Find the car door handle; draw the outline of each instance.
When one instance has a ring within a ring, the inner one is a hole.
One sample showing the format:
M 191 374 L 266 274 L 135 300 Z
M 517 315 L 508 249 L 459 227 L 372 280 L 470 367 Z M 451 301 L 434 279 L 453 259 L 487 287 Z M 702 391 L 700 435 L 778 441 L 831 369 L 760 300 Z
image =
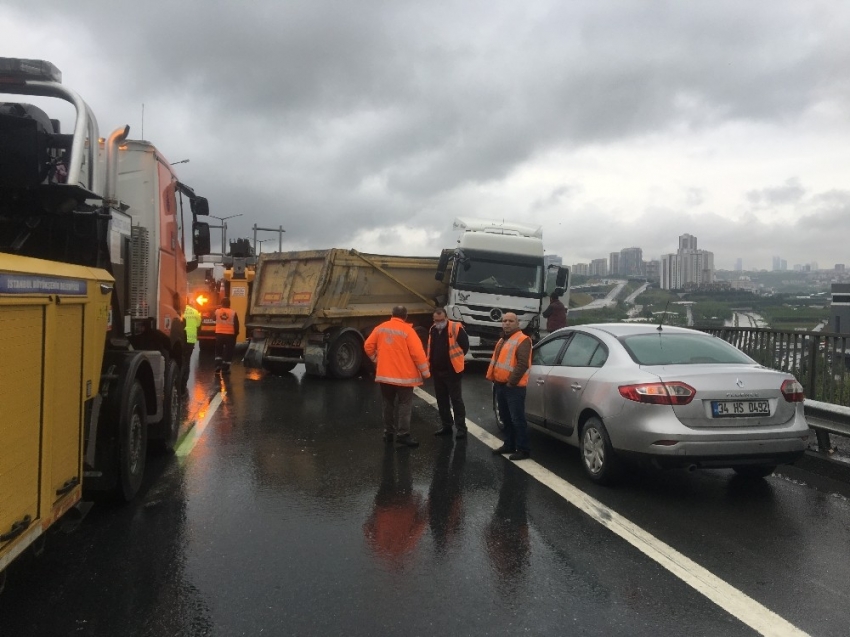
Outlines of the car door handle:
M 579 383 L 575 383 L 575 382 L 571 384 L 571 389 L 575 390 L 579 390 L 583 388 L 582 387 Z

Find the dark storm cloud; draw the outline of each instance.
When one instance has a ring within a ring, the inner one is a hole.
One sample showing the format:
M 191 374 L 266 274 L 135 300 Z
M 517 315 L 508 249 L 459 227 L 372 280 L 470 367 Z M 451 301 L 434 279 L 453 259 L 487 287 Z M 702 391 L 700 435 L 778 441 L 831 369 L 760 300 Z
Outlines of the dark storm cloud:
M 181 132 L 194 140 L 191 153 L 181 147 L 172 154 L 193 157 L 188 170 L 220 213 L 243 212 L 233 228 L 284 223 L 288 239 L 303 245 L 345 245 L 357 231 L 408 222 L 438 232 L 450 226 L 453 214 L 435 209 L 448 194 L 464 188 L 497 183 L 523 164 L 550 151 L 605 145 L 674 129 L 699 130 L 731 121 L 790 122 L 825 96 L 847 105 L 848 92 L 843 69 L 850 52 L 842 20 L 829 21 L 817 4 L 716 2 L 712 3 L 503 3 L 483 2 L 429 3 L 381 0 L 256 2 L 88 2 L 39 2 L 39 21 L 73 25 L 69 47 L 88 42 L 110 73 L 91 80 L 106 94 L 97 111 L 146 105 L 151 135 L 163 127 L 175 102 L 196 116 Z M 793 185 L 752 191 L 751 203 L 769 205 L 794 199 Z M 528 204 L 534 211 L 567 194 L 554 192 Z M 690 206 L 700 206 L 704 197 L 694 190 L 682 201 Z M 14 0 L 9 4 L 28 15 L 32 5 Z M 646 232 L 646 241 L 660 245 L 642 226 L 625 233 Z

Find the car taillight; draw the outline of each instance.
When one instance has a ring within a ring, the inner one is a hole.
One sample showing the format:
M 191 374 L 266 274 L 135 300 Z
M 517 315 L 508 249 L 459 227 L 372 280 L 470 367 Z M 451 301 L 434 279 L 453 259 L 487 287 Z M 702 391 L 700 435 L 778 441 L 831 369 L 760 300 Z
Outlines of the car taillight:
M 696 389 L 682 382 L 674 382 L 662 382 L 619 386 L 619 392 L 625 398 L 637 402 L 653 404 L 674 405 L 688 405 L 696 394 Z
M 788 402 L 803 402 L 805 398 L 804 395 L 804 387 L 795 379 L 786 379 L 781 386 L 781 392 L 784 398 Z

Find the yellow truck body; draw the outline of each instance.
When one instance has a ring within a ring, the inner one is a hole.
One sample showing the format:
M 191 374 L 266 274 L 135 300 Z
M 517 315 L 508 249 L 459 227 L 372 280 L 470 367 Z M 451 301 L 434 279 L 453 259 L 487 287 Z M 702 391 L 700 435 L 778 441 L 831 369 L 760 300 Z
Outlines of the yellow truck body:
M 3 413 L 0 432 L 0 572 L 80 499 L 82 491 L 85 406 L 98 392 L 108 323 L 113 277 L 104 270 L 0 253 L 0 403 Z
M 435 279 L 439 258 L 363 254 L 355 250 L 331 249 L 322 250 L 261 254 L 253 286 L 247 327 L 255 332 L 245 362 L 276 372 L 285 372 L 304 362 L 308 373 L 346 378 L 355 375 L 363 364 L 362 345 L 365 338 L 376 325 L 389 319 L 394 306 L 402 305 L 408 309 L 408 320 L 423 332 L 431 325 L 434 306 L 445 299 L 446 286 Z

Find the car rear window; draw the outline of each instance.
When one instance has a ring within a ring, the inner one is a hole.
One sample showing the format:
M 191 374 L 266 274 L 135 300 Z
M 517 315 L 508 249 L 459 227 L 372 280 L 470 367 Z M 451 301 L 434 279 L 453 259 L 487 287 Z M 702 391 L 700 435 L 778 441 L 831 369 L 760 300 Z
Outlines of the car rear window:
M 662 332 L 654 334 L 643 334 L 624 337 L 620 340 L 635 362 L 641 365 L 702 364 L 751 364 L 755 362 L 733 346 L 718 338 L 706 335 L 695 334 L 667 333 Z

